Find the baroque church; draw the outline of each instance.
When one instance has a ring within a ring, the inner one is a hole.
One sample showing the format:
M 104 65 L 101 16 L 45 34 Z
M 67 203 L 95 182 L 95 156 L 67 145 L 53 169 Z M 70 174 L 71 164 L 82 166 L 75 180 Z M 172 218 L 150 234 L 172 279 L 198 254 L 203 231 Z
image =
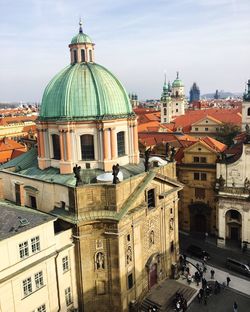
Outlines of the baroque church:
M 37 147 L 3 165 L 0 174 L 0 191 L 2 199 L 56 216 L 57 232 L 71 228 L 73 233 L 72 238 L 75 248 L 75 266 L 77 279 L 78 307 L 79 311 L 127 311 L 141 300 L 148 290 L 165 278 L 173 275 L 179 257 L 178 222 L 178 192 L 183 186 L 177 181 L 175 161 L 169 162 L 153 158 L 147 154 L 144 160 L 140 158 L 138 148 L 137 119 L 132 109 L 129 98 L 120 81 L 108 70 L 95 62 L 95 45 L 89 36 L 84 34 L 81 23 L 79 31 L 72 39 L 69 45 L 70 57 L 70 64 L 56 75 L 49 83 L 44 92 L 37 124 L 38 138 Z M 183 87 L 177 76 L 172 89 L 175 106 L 183 95 Z
M 167 85 L 166 79 L 166 75 L 163 87 L 163 91 L 161 97 L 161 123 L 163 124 L 170 123 L 173 119 L 173 117 L 183 115 L 185 114 L 185 109 L 186 101 L 185 94 L 184 85 L 181 79 L 179 79 L 179 72 L 177 72 L 177 76 L 175 80 L 173 81 L 172 86 L 170 82 L 169 81 Z

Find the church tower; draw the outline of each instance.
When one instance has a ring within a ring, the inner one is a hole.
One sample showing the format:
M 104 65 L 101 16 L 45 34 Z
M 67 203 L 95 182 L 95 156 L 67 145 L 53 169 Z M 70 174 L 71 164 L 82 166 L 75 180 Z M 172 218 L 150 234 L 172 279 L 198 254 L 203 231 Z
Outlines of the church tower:
M 177 72 L 177 76 L 172 85 L 172 91 L 171 95 L 172 105 L 172 112 L 173 116 L 177 116 L 184 115 L 185 113 L 185 105 L 186 103 L 184 86 L 183 82 L 179 78 L 179 72 Z
M 247 85 L 247 87 L 243 96 L 242 113 L 242 131 L 245 131 L 246 129 L 246 125 L 250 126 L 250 80 L 249 78 Z
M 161 123 L 170 123 L 172 118 L 172 106 L 170 94 L 171 94 L 171 86 L 169 82 L 167 86 L 166 79 L 166 74 L 165 77 L 163 88 L 163 91 L 161 97 Z

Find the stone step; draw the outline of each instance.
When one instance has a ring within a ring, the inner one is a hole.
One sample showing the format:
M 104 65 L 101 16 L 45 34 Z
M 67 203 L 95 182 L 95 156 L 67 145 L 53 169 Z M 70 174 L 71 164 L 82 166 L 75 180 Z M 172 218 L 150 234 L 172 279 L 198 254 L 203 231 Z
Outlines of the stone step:
M 156 307 L 159 312 L 163 311 L 161 305 L 158 304 L 148 298 L 146 298 L 146 300 L 145 298 L 141 304 L 139 311 L 142 312 L 148 312 L 150 307 Z

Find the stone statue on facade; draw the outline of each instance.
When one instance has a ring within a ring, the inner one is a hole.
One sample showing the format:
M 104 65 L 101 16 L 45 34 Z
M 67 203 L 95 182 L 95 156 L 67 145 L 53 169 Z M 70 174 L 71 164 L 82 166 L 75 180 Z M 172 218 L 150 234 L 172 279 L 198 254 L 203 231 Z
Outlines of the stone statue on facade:
M 168 142 L 165 144 L 165 155 L 166 159 L 169 158 L 170 148 L 170 146 Z
M 81 167 L 82 166 L 78 166 L 77 163 L 74 168 L 73 166 L 73 173 L 75 174 L 76 182 L 75 187 L 76 185 L 76 187 L 82 183 L 82 180 L 80 175 Z
M 246 177 L 244 181 L 244 188 L 245 190 L 249 190 L 250 188 L 250 182 L 248 178 Z
M 130 245 L 127 250 L 127 255 L 126 256 L 127 260 L 127 264 L 129 264 L 132 260 L 132 250 Z
M 170 160 L 172 162 L 174 162 L 175 158 L 174 160 L 176 152 L 174 145 L 171 149 Z
M 104 269 L 105 267 L 105 261 L 104 256 L 102 252 L 98 252 L 96 256 L 96 268 L 99 269 Z
M 150 148 L 144 151 L 146 152 L 144 152 L 145 158 L 144 164 L 145 168 L 145 172 L 148 172 L 149 170 L 149 166 L 150 166 L 149 162 L 150 152 L 151 154 L 151 150 Z
M 219 186 L 219 188 L 224 188 L 225 184 L 225 180 L 222 176 L 221 174 L 218 180 Z
M 113 165 L 112 169 L 113 173 L 112 171 L 113 179 L 113 184 L 116 184 L 120 182 L 118 177 L 119 169 L 119 164 L 115 164 L 117 165 Z

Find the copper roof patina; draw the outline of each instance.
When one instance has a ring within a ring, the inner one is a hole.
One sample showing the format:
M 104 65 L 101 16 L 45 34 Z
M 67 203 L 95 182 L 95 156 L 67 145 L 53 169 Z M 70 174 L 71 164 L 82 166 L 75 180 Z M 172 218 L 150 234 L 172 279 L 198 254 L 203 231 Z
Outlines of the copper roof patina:
M 55 76 L 47 86 L 44 93 L 41 106 L 39 120 L 85 120 L 108 119 L 128 117 L 134 115 L 128 95 L 120 82 L 112 73 L 102 66 L 94 63 L 79 63 L 68 66 Z

